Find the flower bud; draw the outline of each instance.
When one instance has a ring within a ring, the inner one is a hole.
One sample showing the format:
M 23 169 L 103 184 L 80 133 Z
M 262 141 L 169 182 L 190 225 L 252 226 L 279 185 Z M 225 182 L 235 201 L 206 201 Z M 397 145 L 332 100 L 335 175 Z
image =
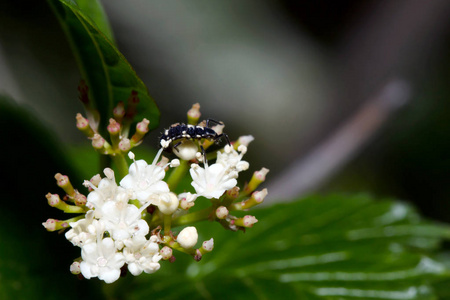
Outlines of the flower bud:
M 177 241 L 180 245 L 182 247 L 186 249 L 188 249 L 194 247 L 198 240 L 198 236 L 197 229 L 192 226 L 184 228 L 177 237 Z
M 193 159 L 196 158 L 196 155 L 198 151 L 198 147 L 196 143 L 191 140 L 182 140 L 180 145 L 173 149 L 173 153 L 179 157 L 180 159 L 188 161 Z M 176 144 L 177 142 L 173 143 Z
M 47 231 L 55 231 L 63 229 L 69 227 L 69 223 L 65 220 L 49 219 L 46 222 L 42 223 L 42 224 Z
M 77 123 L 76 124 L 77 128 L 84 134 L 88 137 L 93 137 L 93 136 L 95 133 L 88 123 L 90 122 L 79 113 L 76 116 Z
M 194 206 L 195 204 L 195 202 L 188 202 L 186 198 L 184 198 L 180 200 L 180 208 L 184 209 L 182 210 L 187 210 Z
M 173 255 L 173 251 L 170 247 L 166 246 L 164 246 L 160 251 L 160 255 L 161 255 L 163 260 L 167 260 L 171 258 Z
M 265 181 L 265 178 L 266 176 L 269 171 L 269 169 L 263 168 L 259 171 L 255 171 L 250 181 L 243 192 L 247 195 L 253 192 L 261 183 Z
M 60 195 L 48 193 L 46 196 L 47 200 L 48 200 L 48 204 L 53 207 L 57 206 L 61 201 L 61 200 L 59 196 Z
M 125 110 L 123 101 L 119 101 L 117 105 L 113 110 L 113 114 L 114 118 L 117 122 L 121 123 L 122 120 L 125 114 Z
M 94 149 L 99 150 L 104 148 L 105 144 L 106 141 L 98 134 L 94 134 L 94 136 L 92 138 L 92 145 Z
M 112 135 L 116 135 L 120 134 L 121 125 L 120 127 L 120 125 L 115 119 L 111 118 L 110 117 L 109 124 L 107 127 L 108 132 Z
M 77 275 L 81 273 L 80 264 L 80 262 L 76 261 L 72 263 L 70 267 L 70 272 L 75 275 Z
M 130 150 L 131 148 L 131 143 L 129 139 L 127 138 L 122 138 L 119 143 L 118 146 L 119 150 L 123 151 L 121 152 L 126 152 Z
M 252 227 L 258 221 L 255 217 L 250 215 L 247 215 L 242 218 L 239 218 L 233 221 L 234 225 L 240 226 L 248 228 Z
M 234 203 L 232 204 L 232 208 L 236 210 L 243 210 L 248 209 L 263 202 L 268 193 L 266 188 L 261 191 L 257 191 L 253 192 L 250 198 L 246 200 L 239 203 Z
M 47 231 L 55 231 L 56 229 L 57 221 L 59 220 L 51 219 L 47 219 L 47 221 L 43 223 L 42 224 Z
M 80 193 L 77 193 L 74 198 L 74 202 L 76 206 L 85 206 L 87 202 L 87 197 L 84 195 Z
M 148 127 L 150 122 L 148 119 L 144 118 L 142 122 L 137 123 L 136 127 L 136 131 L 134 135 L 132 136 L 131 141 L 135 144 L 139 143 L 142 140 L 146 133 L 148 133 L 149 129 L 149 127 Z
M 254 139 L 255 138 L 251 135 L 247 135 L 245 136 L 240 136 L 237 141 L 233 144 L 234 149 L 238 150 L 238 149 L 240 145 L 244 145 L 244 146 L 248 147 L 248 146 Z
M 224 219 L 228 216 L 229 212 L 227 208 L 224 206 L 219 206 L 216 210 L 216 215 L 218 219 Z
M 188 124 L 195 125 L 197 124 L 201 115 L 200 110 L 200 105 L 199 103 L 195 103 L 192 107 L 192 108 L 188 110 L 187 114 Z
M 213 250 L 214 246 L 214 241 L 212 237 L 211 239 L 203 242 L 202 245 L 202 249 L 207 252 L 211 252 Z
M 164 214 L 169 215 L 175 212 L 179 205 L 179 201 L 177 197 L 174 193 L 169 192 L 169 193 L 160 194 L 159 197 L 158 209 Z
M 75 191 L 68 177 L 68 176 L 57 173 L 56 175 L 55 173 L 55 178 L 57 181 L 57 185 L 64 190 L 69 197 L 74 197 L 75 195 Z

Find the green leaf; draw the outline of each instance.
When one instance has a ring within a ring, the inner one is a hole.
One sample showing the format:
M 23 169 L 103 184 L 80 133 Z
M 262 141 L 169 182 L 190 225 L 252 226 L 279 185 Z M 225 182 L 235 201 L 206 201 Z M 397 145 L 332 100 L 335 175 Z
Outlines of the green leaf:
M 423 220 L 411 207 L 403 203 L 386 200 L 376 201 L 367 196 L 330 196 L 326 197 L 310 197 L 295 203 L 278 205 L 257 211 L 258 223 L 244 234 L 226 231 L 216 224 L 206 223 L 198 227 L 202 240 L 214 237 L 215 247 L 212 253 L 206 255 L 201 262 L 197 263 L 180 253 L 176 254 L 177 260 L 172 264 L 163 261 L 160 271 L 152 275 L 138 277 L 132 290 L 127 292 L 127 299 L 138 299 L 152 298 L 161 299 L 378 299 L 437 299 L 432 283 L 450 279 L 449 268 L 433 257 L 443 239 L 450 239 L 450 227 L 446 225 L 436 225 Z
M 77 0 L 76 2 L 81 11 L 87 16 L 95 23 L 97 27 L 110 41 L 114 42 L 114 38 L 109 21 L 101 3 L 99 0 Z
M 62 191 L 57 187 L 54 177 L 55 173 L 60 172 L 68 175 L 75 186 L 81 188 L 82 179 L 72 172 L 73 166 L 66 156 L 66 150 L 51 131 L 40 120 L 5 96 L 0 95 L 0 121 L 1 135 L 4 140 L 2 147 L 2 167 L 3 175 L 0 185 L 2 193 L 2 207 L 0 211 L 0 300 L 25 299 L 79 299 L 87 294 L 96 299 L 102 299 L 100 282 L 91 281 L 80 281 L 68 271 L 73 259 L 79 256 L 81 252 L 56 233 L 49 233 L 40 224 L 49 218 L 70 218 L 48 205 L 45 196 L 47 192 L 57 193 Z
M 112 115 L 112 111 L 119 101 L 126 101 L 130 96 L 132 91 L 136 91 L 140 100 L 134 120 L 139 122 L 144 117 L 150 120 L 150 129 L 157 128 L 159 121 L 159 111 L 154 101 L 148 93 L 147 88 L 131 66 L 110 40 L 85 14 L 73 1 L 63 0 L 48 0 L 58 18 L 71 46 L 79 66 L 81 75 L 88 85 L 90 98 L 100 113 L 100 123 L 99 130 L 104 133 L 108 120 Z

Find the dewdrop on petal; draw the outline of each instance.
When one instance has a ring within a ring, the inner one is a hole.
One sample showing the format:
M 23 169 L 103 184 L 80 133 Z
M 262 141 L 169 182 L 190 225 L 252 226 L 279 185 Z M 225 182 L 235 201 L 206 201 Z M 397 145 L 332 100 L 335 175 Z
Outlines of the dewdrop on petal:
M 197 229 L 192 226 L 184 228 L 177 237 L 177 241 L 183 248 L 188 249 L 194 247 L 198 240 L 198 236 Z

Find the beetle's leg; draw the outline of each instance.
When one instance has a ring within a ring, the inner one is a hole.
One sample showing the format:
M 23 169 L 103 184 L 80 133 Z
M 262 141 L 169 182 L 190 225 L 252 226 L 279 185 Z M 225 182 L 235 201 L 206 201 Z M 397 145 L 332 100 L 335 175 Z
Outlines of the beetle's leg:
M 231 145 L 228 135 L 225 133 L 223 133 L 219 135 L 216 135 L 214 138 L 216 145 L 218 142 L 221 138 L 221 137 L 225 137 L 226 140 L 228 145 L 231 146 Z
M 215 119 L 207 119 L 206 122 L 206 127 L 211 128 L 210 123 L 213 123 L 217 125 L 225 125 L 222 122 L 214 120 Z
M 178 152 L 180 151 L 176 148 L 183 143 L 181 142 L 183 141 L 180 141 L 174 145 L 173 146 L 172 148 L 176 150 Z

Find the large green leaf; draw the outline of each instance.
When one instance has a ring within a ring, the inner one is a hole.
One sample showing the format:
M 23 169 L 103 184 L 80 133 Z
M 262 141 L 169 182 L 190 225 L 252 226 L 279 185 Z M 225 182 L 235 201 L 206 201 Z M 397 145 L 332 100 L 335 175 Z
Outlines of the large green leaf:
M 101 4 L 99 0 L 77 0 L 76 2 L 81 11 L 93 21 L 97 27 L 110 41 L 114 41 L 113 34 L 109 21 Z
M 199 228 L 203 239 L 215 237 L 215 249 L 198 264 L 178 254 L 175 264 L 164 263 L 156 274 L 138 277 L 132 290 L 127 292 L 127 298 L 134 299 L 240 299 L 436 299 L 433 282 L 448 279 L 450 274 L 446 266 L 433 258 L 442 240 L 450 238 L 450 230 L 448 226 L 432 224 L 422 220 L 412 208 L 404 203 L 389 201 L 376 201 L 366 196 L 332 196 L 328 197 L 311 197 L 295 203 L 272 206 L 257 212 L 258 223 L 244 234 L 223 231 L 220 227 L 207 223 Z
M 125 58 L 117 49 L 109 38 L 99 30 L 97 26 L 91 21 L 74 1 L 62 0 L 48 0 L 59 20 L 64 31 L 67 36 L 79 66 L 82 78 L 86 81 L 89 89 L 89 95 L 95 106 L 99 110 L 101 119 L 99 130 L 104 131 L 107 123 L 112 114 L 113 107 L 120 101 L 126 101 L 134 90 L 136 91 L 140 100 L 134 120 L 139 122 L 144 117 L 150 120 L 150 128 L 157 128 L 159 121 L 159 111 L 154 101 L 150 96 L 146 87 L 142 81 L 136 74 L 134 70 Z

